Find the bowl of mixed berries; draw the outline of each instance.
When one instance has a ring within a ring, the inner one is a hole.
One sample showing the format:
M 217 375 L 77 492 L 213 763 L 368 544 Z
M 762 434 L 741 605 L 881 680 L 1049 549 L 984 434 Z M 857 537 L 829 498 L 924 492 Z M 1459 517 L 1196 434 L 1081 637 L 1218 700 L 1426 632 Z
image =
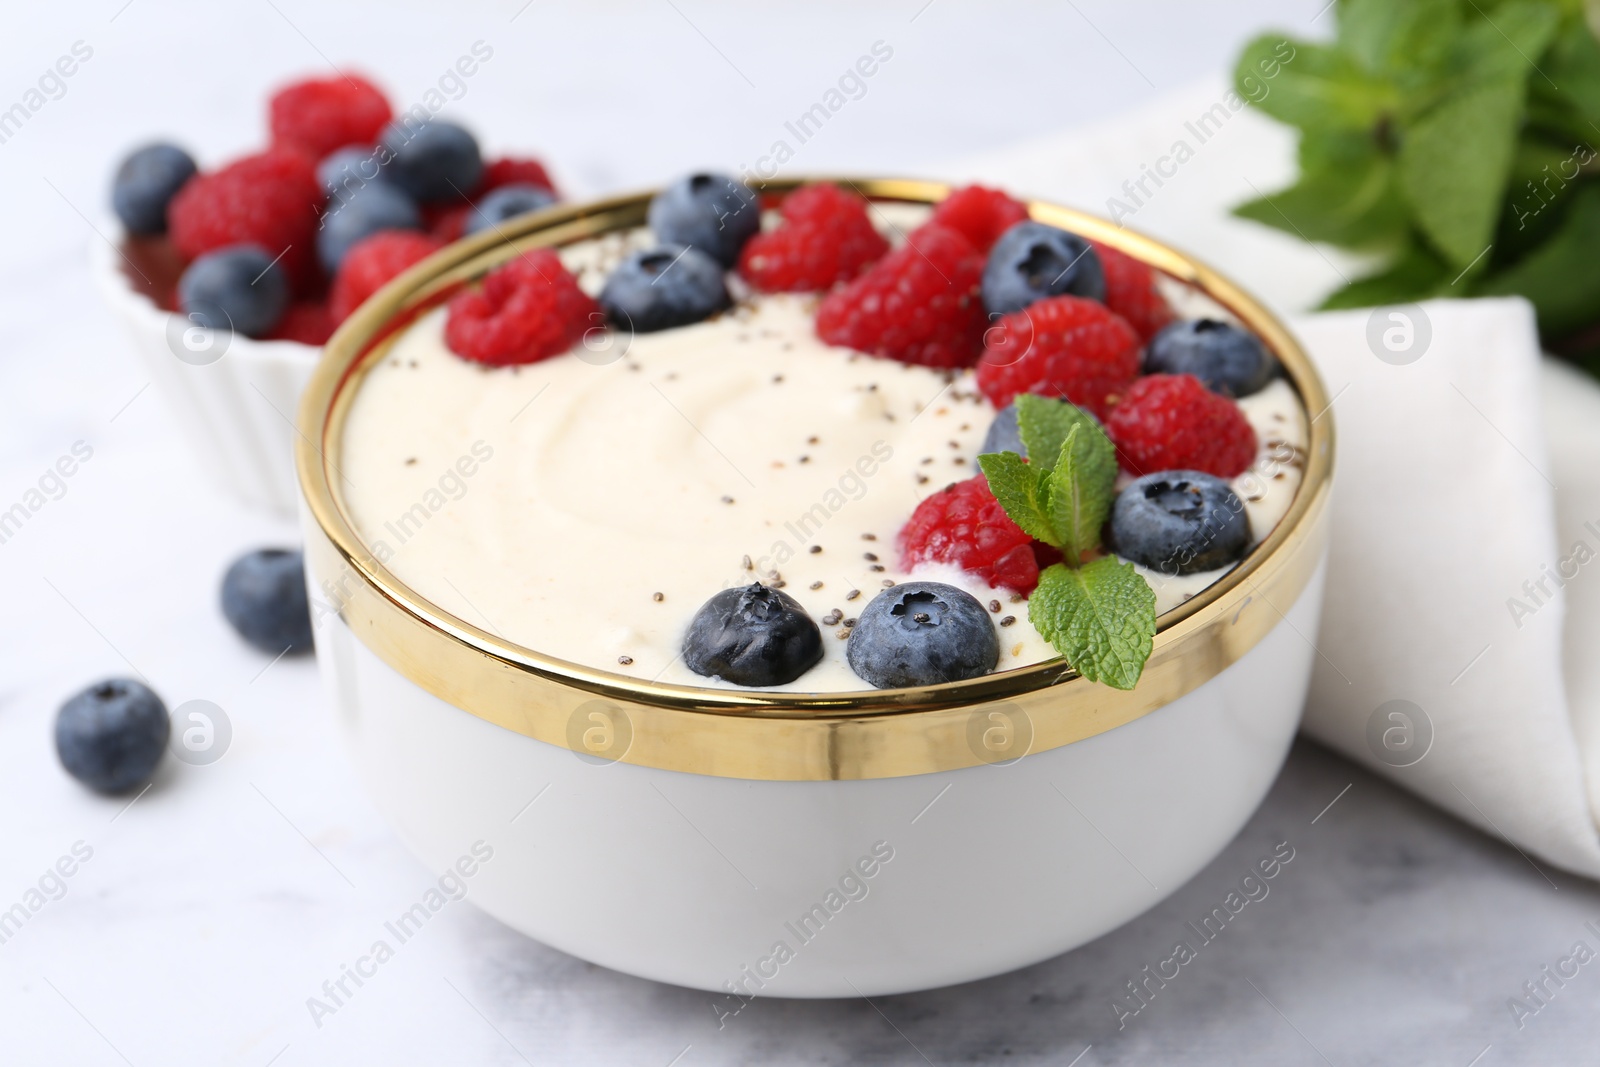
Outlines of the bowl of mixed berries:
M 1297 724 L 1314 654 L 1334 446 L 1325 388 L 1291 335 L 1251 296 L 1189 256 L 1090 215 L 991 188 L 889 179 L 745 182 L 705 172 L 649 193 L 551 210 L 506 224 L 499 239 L 454 245 L 382 289 L 351 316 L 306 387 L 296 447 L 318 652 L 356 768 L 379 807 L 423 860 L 442 866 L 493 837 L 471 899 L 507 924 L 580 957 L 631 973 L 714 991 L 724 1019 L 756 996 L 867 996 L 965 981 L 1027 964 L 1088 941 L 1144 910 L 1208 863 L 1247 820 L 1279 769 Z
M 415 109 L 398 115 L 374 82 L 354 74 L 297 81 L 278 90 L 267 101 L 269 140 L 264 149 L 203 170 L 186 148 L 162 140 L 136 147 L 119 162 L 111 180 L 110 201 L 121 230 L 114 242 L 95 248 L 95 268 L 101 287 L 176 415 L 203 466 L 234 497 L 288 515 L 296 501 L 290 441 L 295 404 L 323 345 L 341 321 L 383 284 L 453 240 L 495 228 L 516 215 L 540 210 L 558 201 L 554 183 L 540 160 L 524 157 L 485 158 L 475 136 L 461 125 Z

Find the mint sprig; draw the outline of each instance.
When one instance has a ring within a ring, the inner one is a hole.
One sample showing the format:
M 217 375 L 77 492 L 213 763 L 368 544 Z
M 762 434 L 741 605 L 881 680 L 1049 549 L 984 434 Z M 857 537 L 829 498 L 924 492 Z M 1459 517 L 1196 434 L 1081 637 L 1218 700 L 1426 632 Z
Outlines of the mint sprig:
M 1117 465 L 1115 447 L 1094 418 L 1069 403 L 1032 395 L 1017 397 L 1019 432 L 1030 459 L 1009 451 L 979 455 L 978 461 L 999 504 L 1028 535 L 1060 549 L 1066 561 L 1046 568 L 1029 602 L 1029 619 L 1042 636 L 1084 677 L 1121 689 L 1133 689 L 1151 652 L 1156 625 L 1155 593 L 1131 565 L 1100 555 L 1100 533 L 1114 500 Z
M 1378 269 L 1328 296 L 1326 308 L 1409 302 L 1435 296 L 1522 294 L 1534 304 L 1545 343 L 1600 372 L 1600 273 L 1591 268 L 1600 223 L 1600 5 L 1591 0 L 1337 0 L 1338 35 L 1326 43 L 1268 34 L 1247 44 L 1236 63 L 1235 90 L 1261 111 L 1299 130 L 1299 178 L 1295 184 L 1239 206 L 1235 214 L 1310 240 L 1378 254 Z

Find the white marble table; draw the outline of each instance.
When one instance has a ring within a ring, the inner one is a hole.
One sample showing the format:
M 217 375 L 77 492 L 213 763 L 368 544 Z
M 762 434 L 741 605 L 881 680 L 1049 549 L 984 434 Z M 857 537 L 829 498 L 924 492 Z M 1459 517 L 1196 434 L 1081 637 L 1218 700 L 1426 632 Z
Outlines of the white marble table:
M 291 526 L 236 509 L 209 487 L 86 280 L 86 251 L 104 225 L 104 181 L 115 154 L 137 137 L 178 134 L 212 162 L 256 141 L 262 89 L 329 56 L 374 71 L 402 98 L 420 94 L 477 39 L 496 53 L 451 110 L 488 133 L 492 148 L 536 147 L 577 192 L 641 185 L 695 165 L 751 166 L 874 40 L 890 42 L 895 56 L 795 157 L 794 169 L 915 172 L 928 160 L 986 151 L 1050 127 L 1104 116 L 1219 67 L 1240 39 L 1268 17 L 1305 27 L 1322 4 L 1075 5 L 1043 13 L 1031 5 L 907 1 L 752 16 L 747 6 L 676 0 L 590 8 L 518 0 L 386 14 L 376 5 L 102 3 L 38 8 L 0 39 L 2 111 L 78 40 L 94 50 L 65 86 L 0 143 L 0 192 L 7 206 L 0 275 L 0 510 L 15 502 L 77 440 L 94 456 L 0 551 L 0 912 L 22 901 L 63 854 L 91 852 L 0 944 L 0 1064 L 667 1063 L 1438 1063 L 1573 1063 L 1600 1038 L 1600 966 L 1585 966 L 1519 1029 L 1506 1003 L 1581 940 L 1600 950 L 1600 890 L 1546 870 L 1313 747 L 1298 749 L 1257 817 L 1214 865 L 1141 920 L 1074 953 L 987 983 L 872 1002 L 756 1002 L 719 1030 L 709 996 L 609 973 L 525 940 L 463 904 L 450 904 L 319 1027 L 306 1006 L 433 880 L 387 830 L 352 781 L 331 729 L 312 664 L 256 656 L 226 631 L 215 602 L 218 575 L 241 549 L 296 538 Z M 235 734 L 225 758 L 210 767 L 168 762 L 151 790 L 130 806 L 89 796 L 55 766 L 49 728 L 60 699 L 98 677 L 139 672 L 173 704 L 202 697 L 227 709 Z M 1110 1004 L 1125 982 L 1166 956 L 1253 862 L 1282 841 L 1296 850 L 1282 876 L 1120 1031 Z M 1011 921 L 1002 897 L 973 903 Z

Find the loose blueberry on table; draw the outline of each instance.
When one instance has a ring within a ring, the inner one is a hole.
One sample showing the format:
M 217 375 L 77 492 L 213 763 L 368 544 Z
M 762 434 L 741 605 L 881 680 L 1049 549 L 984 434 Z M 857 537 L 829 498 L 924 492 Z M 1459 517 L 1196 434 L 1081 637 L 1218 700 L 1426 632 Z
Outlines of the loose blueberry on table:
M 222 581 L 220 596 L 222 610 L 228 621 L 244 640 L 261 651 L 274 655 L 308 651 L 314 642 L 306 587 L 302 555 L 298 550 L 267 548 L 252 551 L 238 558 L 228 569 Z
M 152 776 L 163 755 L 171 732 L 168 711 L 159 697 L 143 683 L 131 679 L 115 678 L 96 683 L 67 700 L 58 711 L 55 724 L 55 743 L 61 764 L 73 777 L 92 790 L 107 794 L 123 793 L 144 785 Z

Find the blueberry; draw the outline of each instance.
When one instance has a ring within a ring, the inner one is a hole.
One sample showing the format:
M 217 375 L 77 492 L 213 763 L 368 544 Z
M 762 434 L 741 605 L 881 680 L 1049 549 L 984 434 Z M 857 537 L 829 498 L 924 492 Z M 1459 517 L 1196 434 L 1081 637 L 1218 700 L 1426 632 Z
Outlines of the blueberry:
M 847 661 L 856 674 L 878 689 L 923 686 L 978 677 L 993 670 L 998 660 L 999 642 L 995 626 L 980 601 L 957 587 L 931 582 L 906 582 L 882 591 L 870 602 L 851 631 L 846 648 Z
M 118 167 L 113 177 L 112 202 L 116 214 L 130 233 L 143 235 L 164 233 L 167 229 L 166 209 L 178 190 L 197 172 L 196 164 L 186 152 L 172 144 L 156 143 L 141 147 L 128 155 Z
M 170 735 L 170 720 L 163 702 L 150 688 L 133 679 L 107 679 L 74 695 L 59 708 L 55 724 L 55 742 L 60 763 L 77 781 L 98 792 L 109 794 L 122 793 L 147 783 L 161 759 Z
M 745 242 L 761 229 L 759 202 L 755 193 L 744 183 L 726 175 L 715 173 L 696 173 L 683 178 L 666 187 L 653 198 L 649 206 L 648 225 L 661 242 L 696 247 L 727 267 L 734 265 Z
M 261 337 L 275 325 L 289 304 L 289 281 L 271 255 L 258 246 L 245 244 L 226 247 L 198 256 L 185 270 L 178 281 L 179 307 L 198 325 L 216 329 L 230 329 L 251 337 Z
M 376 148 L 351 145 L 336 150 L 323 158 L 317 167 L 317 178 L 329 198 L 335 201 L 344 201 L 368 184 L 386 180 L 386 174 L 380 164 L 380 152 Z
M 997 412 L 986 433 L 979 451 L 980 455 L 1010 451 L 1026 459 L 1028 451 L 1021 438 L 1016 404 L 1013 402 Z
M 470 235 L 494 227 L 517 216 L 541 210 L 555 203 L 557 198 L 551 191 L 536 185 L 518 183 L 503 186 L 494 190 L 485 196 L 466 217 L 464 233 Z
M 420 124 L 393 123 L 384 133 L 383 144 L 389 157 L 385 165 L 386 175 L 419 202 L 463 198 L 474 191 L 482 177 L 484 167 L 477 142 L 471 134 L 461 126 L 442 120 L 430 120 Z
M 720 263 L 693 247 L 667 245 L 633 254 L 619 264 L 605 282 L 598 299 L 612 323 L 642 333 L 698 322 L 731 305 Z
M 1225 481 L 1203 472 L 1180 470 L 1147 474 L 1128 485 L 1115 499 L 1109 522 L 1109 546 L 1121 557 L 1169 576 L 1217 569 L 1239 560 L 1251 546 L 1251 528 L 1244 504 Z
M 715 594 L 695 615 L 684 638 L 683 655 L 688 668 L 701 675 L 717 677 L 739 685 L 757 687 L 779 685 L 793 681 L 817 663 L 823 654 L 819 627 L 796 600 L 784 593 L 755 582 L 749 586 L 730 588 Z
M 1255 334 L 1211 318 L 1172 323 L 1159 332 L 1147 344 L 1143 367 L 1145 373 L 1190 374 L 1198 378 L 1212 391 L 1235 398 L 1247 396 L 1265 387 L 1276 374 L 1278 364 Z
M 392 184 L 373 182 L 364 186 L 344 200 L 330 203 L 317 236 L 317 249 L 320 262 L 329 275 L 334 274 L 350 248 L 363 239 L 383 230 L 416 230 L 422 227 L 421 215 L 416 205 L 407 194 Z
M 304 575 L 302 554 L 299 550 L 269 549 L 254 550 L 238 558 L 227 570 L 221 585 L 221 604 L 224 615 L 241 637 L 260 650 L 274 655 L 303 652 L 313 647 L 312 626 Z
M 992 315 L 1006 314 L 1019 310 L 1040 299 L 1066 294 L 1103 301 L 1105 296 L 1105 281 L 1099 257 L 1088 242 L 1074 234 L 1036 221 L 1026 220 L 1015 224 L 1004 232 L 994 245 L 987 260 L 981 282 L 981 294 L 986 311 Z

